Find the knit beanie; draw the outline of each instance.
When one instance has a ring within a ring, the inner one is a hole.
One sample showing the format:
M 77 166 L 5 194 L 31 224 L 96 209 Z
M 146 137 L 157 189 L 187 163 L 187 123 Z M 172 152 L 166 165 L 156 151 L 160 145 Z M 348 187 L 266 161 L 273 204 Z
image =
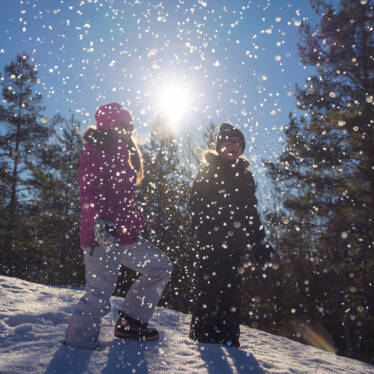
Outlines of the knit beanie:
M 231 123 L 225 122 L 220 124 L 218 132 L 216 139 L 216 151 L 219 152 L 221 145 L 226 141 L 231 138 L 238 138 L 241 144 L 242 150 L 243 153 L 245 149 L 245 139 L 243 134 L 239 129 L 234 127 Z
M 95 114 L 95 118 L 97 123 L 97 128 L 103 131 L 106 131 L 116 127 L 121 130 L 124 130 L 131 133 L 134 129 L 134 126 L 132 117 L 128 110 L 123 107 L 118 103 L 109 103 L 111 104 L 101 105 Z

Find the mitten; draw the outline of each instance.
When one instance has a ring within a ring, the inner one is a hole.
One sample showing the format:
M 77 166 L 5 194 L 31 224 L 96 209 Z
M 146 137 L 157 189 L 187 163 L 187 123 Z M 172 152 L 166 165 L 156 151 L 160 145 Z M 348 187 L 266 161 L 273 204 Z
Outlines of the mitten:
M 112 222 L 106 218 L 98 219 L 94 227 L 94 233 L 96 242 L 101 246 L 105 248 L 107 252 L 111 251 L 116 247 L 118 247 L 117 233 L 114 226 Z

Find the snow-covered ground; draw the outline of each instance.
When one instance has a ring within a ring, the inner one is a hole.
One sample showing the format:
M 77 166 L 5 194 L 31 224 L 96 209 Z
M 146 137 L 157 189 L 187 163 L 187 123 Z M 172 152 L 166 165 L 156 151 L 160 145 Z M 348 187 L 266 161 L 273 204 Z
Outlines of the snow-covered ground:
M 98 373 L 108 374 L 113 373 L 181 373 L 185 374 L 196 373 L 250 373 L 254 374 L 265 373 L 331 373 L 374 374 L 374 367 L 361 362 L 341 357 L 270 334 L 243 326 L 241 328 L 241 349 L 207 344 L 196 344 L 188 339 L 189 316 L 162 308 L 157 308 L 150 323 L 160 329 L 160 340 L 156 342 L 125 341 L 117 339 L 113 336 L 113 327 L 120 299 L 112 297 L 112 312 L 104 319 L 102 331 L 100 336 L 104 349 L 100 351 L 69 349 L 61 344 L 70 314 L 84 291 L 65 288 L 51 287 L 28 282 L 14 278 L 0 276 L 0 374 L 41 373 L 75 373 L 79 374 Z

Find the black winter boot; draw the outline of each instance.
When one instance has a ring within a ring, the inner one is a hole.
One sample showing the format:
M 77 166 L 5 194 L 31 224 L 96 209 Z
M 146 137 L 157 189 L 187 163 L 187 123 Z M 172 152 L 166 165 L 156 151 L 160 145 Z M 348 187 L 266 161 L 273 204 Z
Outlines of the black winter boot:
M 147 341 L 157 340 L 159 337 L 159 333 L 155 328 L 147 327 L 147 323 L 142 323 L 120 311 L 119 312 L 120 316 L 117 321 L 114 332 L 114 335 L 118 338 L 125 339 L 130 338 L 128 339 L 133 339 Z

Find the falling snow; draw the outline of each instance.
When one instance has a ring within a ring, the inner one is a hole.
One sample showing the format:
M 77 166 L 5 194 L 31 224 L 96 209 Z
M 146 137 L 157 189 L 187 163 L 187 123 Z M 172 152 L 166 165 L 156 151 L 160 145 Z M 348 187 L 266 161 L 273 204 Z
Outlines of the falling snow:
M 47 186 L 55 178 L 54 171 L 27 185 L 27 179 L 41 160 L 51 168 L 55 166 L 48 150 L 58 146 L 67 125 L 58 116 L 72 115 L 72 122 L 79 121 L 74 134 L 78 137 L 86 127 L 95 124 L 94 114 L 101 104 L 118 101 L 134 115 L 136 141 L 141 145 L 146 169 L 143 184 L 135 193 L 139 208 L 150 222 L 157 219 L 162 231 L 188 239 L 183 242 L 175 240 L 172 247 L 162 239 L 151 224 L 147 235 L 172 254 L 174 265 L 182 264 L 167 291 L 181 310 L 191 311 L 192 297 L 179 285 L 193 282 L 201 248 L 190 238 L 186 195 L 201 168 L 200 155 L 206 145 L 215 148 L 216 129 L 209 134 L 209 125 L 229 121 L 243 132 L 248 159 L 257 189 L 254 206 L 264 218 L 261 228 L 279 247 L 271 260 L 260 266 L 249 256 L 255 250 L 248 244 L 241 265 L 233 270 L 248 281 L 242 297 L 246 305 L 246 325 L 259 326 L 328 351 L 324 352 L 243 326 L 241 349 L 195 344 L 188 339 L 189 316 L 158 307 L 153 321 L 161 331 L 161 342 L 148 345 L 115 341 L 111 334 L 113 313 L 104 318 L 104 351 L 80 354 L 57 345 L 80 290 L 40 286 L 3 276 L 0 283 L 3 303 L 0 325 L 0 370 L 9 373 L 29 371 L 58 372 L 57 367 L 67 362 L 76 372 L 117 372 L 131 368 L 131 373 L 146 372 L 216 372 L 223 364 L 229 372 L 339 372 L 370 373 L 373 367 L 333 355 L 334 350 L 353 356 L 372 329 L 373 245 L 372 235 L 373 187 L 373 97 L 372 42 L 374 13 L 372 0 L 332 1 L 335 11 L 315 13 L 309 2 L 268 0 L 206 1 L 83 0 L 72 2 L 64 0 L 11 0 L 0 16 L 0 52 L 1 76 L 0 181 L 1 235 L 16 232 L 26 236 L 13 248 L 20 260 L 49 241 L 38 227 L 43 219 L 57 217 L 44 232 L 68 222 L 74 203 L 56 214 L 49 211 L 49 204 L 58 199 L 44 191 L 48 205 L 33 205 L 36 186 Z M 224 205 L 217 199 L 208 201 L 202 221 L 217 220 L 211 231 L 216 237 L 223 228 L 229 238 L 235 237 L 235 232 L 254 225 L 256 217 L 248 215 L 245 221 L 219 222 L 223 211 L 235 216 L 235 203 Z M 17 105 L 9 106 L 7 101 L 22 91 L 22 74 L 8 74 L 2 69 L 18 56 L 30 62 L 37 76 L 34 94 Z M 31 131 L 31 125 L 40 125 L 42 130 L 58 128 L 48 148 L 37 131 L 21 148 L 12 145 Z M 59 270 L 64 270 L 63 255 L 51 261 L 50 249 L 30 264 L 45 269 L 60 260 Z M 31 217 L 34 221 L 15 230 L 6 226 L 8 210 L 19 213 L 17 224 Z M 243 186 L 228 192 L 228 180 L 223 180 L 216 193 L 227 202 L 234 193 L 243 194 Z M 117 183 L 113 189 L 115 194 L 123 192 L 123 174 L 118 170 L 106 178 Z M 26 120 L 22 116 L 38 99 L 42 95 L 44 108 Z M 77 218 L 61 236 L 60 243 L 76 237 L 78 225 Z M 69 177 L 61 194 L 63 198 L 71 197 L 74 181 Z M 20 163 L 26 185 L 16 186 L 20 176 L 14 173 Z M 62 163 L 76 176 L 77 165 L 70 160 Z M 23 124 L 22 131 L 7 133 L 9 125 Z M 335 342 L 327 331 L 329 322 L 335 324 Z M 202 277 L 207 283 L 218 274 L 214 271 Z M 304 35 L 308 49 L 297 46 Z M 66 155 L 70 147 L 65 145 L 59 150 Z M 12 210 L 11 198 L 14 203 L 25 204 Z M 275 320 L 278 315 L 287 316 L 287 321 Z M 325 27 L 312 28 L 322 19 Z M 338 16 L 350 5 L 352 12 Z M 20 294 L 28 304 L 16 302 Z M 219 179 L 220 169 L 209 177 Z M 318 248 L 314 245 L 316 237 L 322 238 Z M 227 253 L 229 246 L 225 241 L 221 247 Z M 119 301 L 114 298 L 113 309 L 118 309 Z M 238 307 L 230 305 L 229 310 L 234 314 Z M 92 204 L 82 204 L 83 209 L 93 208 Z M 122 234 L 129 234 L 128 227 L 122 227 Z M 38 280 L 48 284 L 48 275 Z M 162 207 L 167 214 L 157 216 Z M 344 31 L 346 39 L 338 39 Z

